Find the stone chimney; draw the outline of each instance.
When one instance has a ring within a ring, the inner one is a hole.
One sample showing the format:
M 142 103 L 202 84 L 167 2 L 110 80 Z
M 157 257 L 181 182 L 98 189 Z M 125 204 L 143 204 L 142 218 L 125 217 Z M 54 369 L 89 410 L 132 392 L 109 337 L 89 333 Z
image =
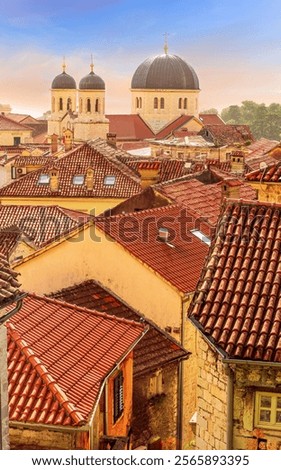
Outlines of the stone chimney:
M 51 140 L 51 152 L 52 154 L 57 153 L 58 149 L 58 135 L 54 133 L 53 135 L 52 133 Z
M 231 171 L 232 173 L 243 174 L 245 169 L 245 157 L 244 152 L 240 151 L 234 151 L 230 153 Z
M 50 169 L 50 174 L 49 172 L 50 180 L 50 190 L 53 192 L 57 192 L 59 188 L 59 172 L 58 168 L 54 167 Z
M 161 162 L 148 161 L 146 162 L 140 162 L 138 166 L 138 173 L 140 174 L 141 180 L 141 188 L 145 188 L 152 185 L 157 183 L 159 181 L 160 163 Z
M 117 134 L 115 133 L 108 133 L 106 134 L 107 144 L 115 148 L 117 147 Z
M 68 129 L 66 129 L 63 133 L 63 137 L 65 150 L 66 152 L 72 149 L 73 147 L 73 139 L 74 135 L 72 130 Z
M 93 168 L 89 168 L 87 169 L 86 178 L 86 187 L 88 191 L 93 190 L 94 182 L 94 172 Z
M 222 194 L 222 199 L 227 198 L 235 199 L 239 199 L 240 197 L 240 190 L 242 183 L 237 179 L 232 178 L 228 178 L 219 183 L 220 186 L 221 184 Z

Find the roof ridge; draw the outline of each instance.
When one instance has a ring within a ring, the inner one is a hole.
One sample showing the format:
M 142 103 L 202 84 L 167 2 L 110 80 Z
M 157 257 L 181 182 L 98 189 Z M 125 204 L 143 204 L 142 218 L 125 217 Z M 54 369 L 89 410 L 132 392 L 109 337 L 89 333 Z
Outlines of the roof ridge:
M 102 222 L 109 219 L 117 219 L 128 216 L 133 214 L 137 216 L 138 216 L 139 213 L 141 215 L 146 213 L 150 214 L 156 212 L 164 212 L 165 210 L 169 210 L 178 207 L 182 207 L 182 203 L 176 202 L 175 203 L 164 205 L 166 206 L 155 207 L 142 210 L 138 211 L 134 211 L 125 213 L 121 213 L 109 216 L 98 216 L 94 217 L 93 222 L 95 223 Z
M 16 344 L 24 355 L 33 368 L 51 392 L 53 396 L 57 399 L 60 404 L 65 410 L 68 415 L 72 418 L 76 425 L 81 425 L 85 424 L 86 420 L 83 416 L 77 409 L 69 400 L 67 396 L 56 381 L 48 371 L 45 365 L 41 362 L 40 358 L 36 355 L 25 340 L 23 340 L 21 336 L 11 321 L 8 324 L 8 329 L 11 337 Z
M 20 127 L 22 127 L 29 130 L 31 130 L 33 129 L 29 126 L 22 124 L 21 123 L 21 122 L 16 121 L 8 117 L 4 114 L 0 114 L 0 118 L 1 118 L 10 122 L 14 124 L 16 124 Z
M 89 309 L 85 307 L 81 307 L 75 304 L 64 301 L 63 301 L 43 295 L 39 295 L 35 293 L 31 293 L 29 292 L 26 298 L 30 297 L 50 303 L 55 304 L 57 304 L 66 308 L 70 308 L 73 310 L 77 310 L 84 313 L 89 313 L 87 314 L 93 315 L 93 314 L 97 316 L 112 320 L 114 319 L 120 322 L 134 326 L 140 327 L 140 323 L 133 320 L 121 319 L 113 315 L 110 315 L 103 312 L 99 312 L 98 310 L 93 309 Z

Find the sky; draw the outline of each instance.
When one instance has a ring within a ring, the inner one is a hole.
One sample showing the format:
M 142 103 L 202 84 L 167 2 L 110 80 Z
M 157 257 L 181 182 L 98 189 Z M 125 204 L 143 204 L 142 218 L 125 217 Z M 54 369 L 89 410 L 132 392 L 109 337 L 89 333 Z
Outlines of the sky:
M 135 70 L 147 57 L 163 53 L 164 36 L 167 32 L 169 53 L 180 56 L 196 70 L 200 85 L 200 111 L 215 107 L 219 111 L 232 104 L 241 104 L 245 99 L 267 104 L 274 102 L 281 103 L 281 0 L 161 0 L 55 0 L 0 0 L 0 104 L 10 104 L 14 113 L 27 113 L 37 118 L 50 109 L 50 89 L 53 78 L 62 72 L 63 56 L 67 67 L 66 71 L 75 78 L 77 84 L 90 71 L 91 53 L 93 57 L 95 73 L 104 79 L 106 86 L 106 114 L 130 113 L 130 83 Z

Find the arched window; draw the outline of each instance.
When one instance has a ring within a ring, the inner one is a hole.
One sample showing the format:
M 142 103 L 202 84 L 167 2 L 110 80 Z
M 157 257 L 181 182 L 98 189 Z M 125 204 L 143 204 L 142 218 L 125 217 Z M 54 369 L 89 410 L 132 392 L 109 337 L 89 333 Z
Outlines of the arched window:
M 53 96 L 52 101 L 52 112 L 55 112 L 55 99 Z
M 68 111 L 72 109 L 72 103 L 71 98 L 68 98 L 67 101 L 67 109 Z
M 178 104 L 178 108 L 181 109 L 182 107 L 182 98 L 179 98 Z
M 142 99 L 140 96 L 139 101 L 139 108 L 142 108 Z
M 184 107 L 183 105 L 184 109 L 187 109 L 187 98 L 184 98 Z
M 88 97 L 86 104 L 86 106 L 87 112 L 89 112 L 90 114 L 91 110 L 91 101 Z
M 62 111 L 63 109 L 63 99 L 61 98 L 59 98 L 59 111 Z
M 95 104 L 95 112 L 98 113 L 99 111 L 99 99 L 96 99 Z
M 140 98 L 136 97 L 136 108 L 139 108 L 139 99 Z
M 165 105 L 164 100 L 163 96 L 160 100 L 160 109 L 164 109 L 164 103 Z
M 158 99 L 156 96 L 154 99 L 154 109 L 158 109 Z
M 82 113 L 83 106 L 83 102 L 82 98 L 80 98 L 79 107 L 79 112 Z

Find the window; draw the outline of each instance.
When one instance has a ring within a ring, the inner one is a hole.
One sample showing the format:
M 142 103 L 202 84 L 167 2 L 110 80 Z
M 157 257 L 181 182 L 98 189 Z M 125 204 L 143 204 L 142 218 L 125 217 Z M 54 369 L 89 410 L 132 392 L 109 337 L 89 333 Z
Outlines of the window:
M 83 102 L 81 98 L 79 104 L 79 112 L 82 113 L 83 106 Z
M 63 100 L 61 97 L 59 100 L 59 110 L 62 111 L 63 109 Z
M 72 183 L 75 185 L 83 185 L 84 183 L 84 175 L 74 175 L 73 178 Z
M 184 109 L 187 109 L 187 98 L 184 98 L 184 104 L 183 105 Z
M 255 425 L 263 427 L 276 427 L 281 428 L 281 394 L 278 394 L 266 392 L 256 392 L 255 403 Z
M 154 109 L 158 109 L 158 99 L 156 96 L 154 99 Z
M 163 392 L 163 380 L 162 371 L 158 371 L 150 378 L 149 389 L 149 393 L 150 397 L 157 395 L 161 395 Z
M 120 373 L 115 377 L 113 386 L 114 390 L 114 395 L 113 399 L 114 399 L 113 407 L 114 417 L 113 415 L 114 421 L 115 423 L 122 414 L 124 409 L 124 390 L 123 384 L 124 380 L 122 371 Z
M 53 96 L 52 101 L 52 111 L 54 114 L 55 110 L 55 99 Z
M 164 109 L 164 103 L 165 105 L 164 100 L 164 98 L 161 98 L 160 101 L 160 108 L 163 109 Z
M 109 176 L 105 176 L 104 181 L 104 185 L 110 186 L 114 186 L 115 184 L 116 177 L 114 176 L 113 176 L 107 175 Z
M 71 111 L 72 107 L 72 103 L 71 98 L 68 98 L 67 101 L 67 110 L 70 111 Z
M 209 238 L 203 234 L 200 230 L 194 229 L 189 231 L 191 232 L 191 233 L 198 238 L 203 242 L 208 245 L 210 245 L 211 241 L 210 242 L 210 238 Z
M 14 137 L 13 142 L 14 140 L 14 145 L 16 146 L 20 145 L 21 141 L 21 138 L 19 137 Z
M 182 107 L 182 98 L 179 98 L 178 107 L 180 110 Z
M 98 113 L 99 111 L 99 101 L 100 100 L 96 99 L 95 104 L 95 112 Z
M 49 184 L 50 178 L 51 177 L 47 174 L 41 174 L 40 176 L 39 174 L 38 184 Z
M 139 101 L 139 108 L 142 108 L 142 99 L 140 96 Z
M 86 104 L 86 108 L 88 113 L 89 112 L 90 114 L 91 110 L 91 102 L 89 98 L 88 97 Z

